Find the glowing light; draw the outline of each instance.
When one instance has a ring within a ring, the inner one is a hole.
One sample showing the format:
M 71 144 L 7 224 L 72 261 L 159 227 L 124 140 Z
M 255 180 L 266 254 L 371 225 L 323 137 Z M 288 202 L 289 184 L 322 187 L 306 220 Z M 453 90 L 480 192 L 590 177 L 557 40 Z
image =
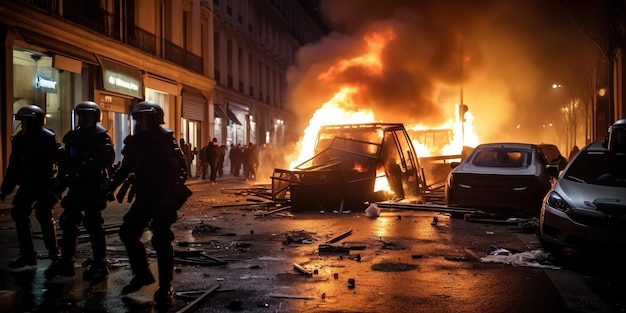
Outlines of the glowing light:
M 357 67 L 361 71 L 373 76 L 381 75 L 384 68 L 381 56 L 387 44 L 397 37 L 391 27 L 368 34 L 363 37 L 363 53 L 349 58 L 344 58 L 335 63 L 324 72 L 318 75 L 317 78 L 336 90 L 331 98 L 317 109 L 312 116 L 296 149 L 299 154 L 289 165 L 290 170 L 314 157 L 314 150 L 318 131 L 323 125 L 369 123 L 378 122 L 399 122 L 397 121 L 378 121 L 375 117 L 375 113 L 369 109 L 358 109 L 363 105 L 357 101 L 360 92 L 368 91 L 366 86 L 357 81 L 345 83 L 338 83 L 334 77 L 341 77 L 343 73 Z M 469 111 L 465 113 L 465 122 L 460 121 L 458 103 L 454 112 L 455 116 L 442 125 L 413 125 L 412 130 L 442 130 L 444 135 L 446 130 L 450 130 L 451 135 L 444 141 L 448 144 L 442 147 L 432 147 L 413 138 L 412 141 L 418 157 L 437 155 L 457 155 L 462 153 L 464 146 L 476 146 L 479 142 L 472 125 L 474 117 Z M 389 190 L 389 186 L 384 173 L 377 173 L 376 190 Z M 406 124 L 407 131 L 412 127 Z
M 324 125 L 343 124 L 370 123 L 374 121 L 374 113 L 370 110 L 364 110 L 356 111 L 343 109 L 346 107 L 355 107 L 353 102 L 352 95 L 358 92 L 358 88 L 355 87 L 345 86 L 334 95 L 332 99 L 322 105 L 322 107 L 315 112 L 304 132 L 304 135 L 300 143 L 301 147 L 300 154 L 297 159 L 290 164 L 290 169 L 294 168 L 298 165 L 313 157 L 316 137 L 320 127 Z
M 317 133 L 322 125 L 365 123 L 370 123 L 375 121 L 374 114 L 371 110 L 359 110 L 357 105 L 354 101 L 353 96 L 357 94 L 362 87 L 355 84 L 346 84 L 341 86 L 330 100 L 323 104 L 321 108 L 316 111 L 310 121 L 308 126 L 305 130 L 304 135 L 299 145 L 301 147 L 299 156 L 290 165 L 290 170 L 304 162 L 313 156 L 315 141 Z M 371 34 L 364 37 L 367 49 L 363 54 L 350 59 L 346 59 L 342 60 L 325 72 L 319 75 L 317 79 L 324 80 L 330 80 L 338 74 L 352 67 L 357 66 L 367 69 L 374 75 L 380 74 L 382 70 L 382 65 L 380 56 L 385 45 L 396 36 L 390 28 L 384 31 Z

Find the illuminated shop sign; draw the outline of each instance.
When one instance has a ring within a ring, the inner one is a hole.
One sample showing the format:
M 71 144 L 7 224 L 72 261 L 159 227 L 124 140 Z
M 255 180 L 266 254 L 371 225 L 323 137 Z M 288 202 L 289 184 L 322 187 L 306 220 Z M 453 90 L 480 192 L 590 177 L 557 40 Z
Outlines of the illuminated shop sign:
M 137 98 L 143 98 L 143 93 L 142 76 L 139 70 L 107 59 L 99 56 L 99 60 L 102 67 L 103 79 L 103 86 L 105 90 L 111 91 L 131 96 Z
M 127 81 L 125 77 L 121 76 L 117 73 L 108 73 L 107 75 L 109 84 L 118 87 L 126 89 L 132 92 L 136 92 L 139 91 L 139 85 L 132 81 Z
M 48 93 L 57 93 L 57 84 L 58 82 L 52 78 L 46 77 L 40 74 L 37 74 L 35 80 L 35 86 L 37 90 Z

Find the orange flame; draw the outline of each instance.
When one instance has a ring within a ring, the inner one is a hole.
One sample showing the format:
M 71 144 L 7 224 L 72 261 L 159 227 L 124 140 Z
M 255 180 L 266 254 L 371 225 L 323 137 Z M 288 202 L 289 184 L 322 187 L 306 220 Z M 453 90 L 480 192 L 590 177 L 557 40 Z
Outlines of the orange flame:
M 396 34 L 390 27 L 381 31 L 374 32 L 363 37 L 365 44 L 365 49 L 363 53 L 352 58 L 342 59 L 325 72 L 317 76 L 318 80 L 322 80 L 329 86 L 338 86 L 334 95 L 318 109 L 314 113 L 299 144 L 299 156 L 291 162 L 289 168 L 293 169 L 313 157 L 317 134 L 321 126 L 325 125 L 342 124 L 371 123 L 376 121 L 374 112 L 368 109 L 358 109 L 359 105 L 356 101 L 358 93 L 368 87 L 355 82 L 346 83 L 339 85 L 333 79 L 353 67 L 357 66 L 368 71 L 372 75 L 381 75 L 384 65 L 381 61 L 381 55 L 387 43 L 396 38 Z M 410 126 L 405 125 L 408 130 L 449 129 L 453 134 L 452 138 L 447 138 L 449 143 L 438 151 L 425 143 L 421 143 L 413 138 L 413 144 L 419 157 L 435 155 L 452 155 L 461 154 L 463 146 L 474 146 L 478 145 L 478 139 L 474 132 L 472 125 L 473 117 L 468 111 L 465 115 L 466 121 L 462 123 L 458 115 L 458 110 L 454 110 L 456 116 L 444 124 L 436 127 L 421 125 Z M 377 189 L 388 189 L 387 179 L 377 180 Z
M 353 96 L 357 94 L 361 88 L 366 88 L 363 86 L 346 84 L 338 88 L 339 89 L 330 100 L 323 104 L 321 108 L 316 111 L 309 122 L 309 126 L 305 129 L 301 144 L 300 154 L 295 161 L 290 163 L 290 170 L 301 164 L 313 156 L 316 137 L 317 133 L 322 125 L 342 124 L 365 123 L 374 122 L 374 113 L 370 110 L 354 110 L 350 108 L 358 108 Z M 350 59 L 345 59 L 318 76 L 319 80 L 331 81 L 337 74 L 345 71 L 353 66 L 360 66 L 366 68 L 374 75 L 380 74 L 382 70 L 381 55 L 383 49 L 389 41 L 395 38 L 395 34 L 390 28 L 385 31 L 376 32 L 364 37 L 367 48 L 363 54 Z

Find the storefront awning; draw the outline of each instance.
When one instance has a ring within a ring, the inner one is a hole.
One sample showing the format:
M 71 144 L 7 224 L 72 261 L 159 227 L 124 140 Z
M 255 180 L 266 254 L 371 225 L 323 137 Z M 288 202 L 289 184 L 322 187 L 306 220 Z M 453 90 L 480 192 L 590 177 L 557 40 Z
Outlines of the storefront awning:
M 214 116 L 217 117 L 218 117 L 224 120 L 228 120 L 228 116 L 227 115 L 222 108 L 218 105 L 215 105 L 213 106 L 214 110 Z
M 234 113 L 229 109 L 227 110 L 227 114 L 230 120 L 234 123 L 239 125 L 243 125 L 242 124 L 238 119 Z
M 99 64 L 98 60 L 94 54 L 76 46 L 51 38 L 47 36 L 20 28 L 15 29 L 16 38 L 26 43 L 26 44 L 36 46 L 50 51 L 51 52 L 64 55 L 69 57 L 76 58 L 81 61 L 90 63 L 95 65 Z M 22 48 L 31 48 L 26 46 Z
M 143 78 L 140 70 L 106 58 L 101 56 L 97 56 L 102 68 L 103 80 L 103 85 L 104 89 L 110 91 L 138 98 L 143 98 Z

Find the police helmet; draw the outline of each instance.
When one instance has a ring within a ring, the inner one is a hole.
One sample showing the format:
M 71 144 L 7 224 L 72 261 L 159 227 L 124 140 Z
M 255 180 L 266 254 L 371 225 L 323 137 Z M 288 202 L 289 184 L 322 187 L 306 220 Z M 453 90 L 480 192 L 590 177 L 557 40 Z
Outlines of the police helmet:
M 97 123 L 101 121 L 101 111 L 99 106 L 95 102 L 91 101 L 83 101 L 75 106 L 75 112 L 79 119 L 79 125 L 83 127 L 94 127 Z
M 164 119 L 164 112 L 162 108 L 157 103 L 150 101 L 142 101 L 135 105 L 131 114 L 134 119 L 138 119 L 139 115 L 148 114 L 152 115 L 152 119 L 154 123 L 158 125 L 165 124 Z
M 626 119 L 619 119 L 609 127 L 607 136 L 606 136 L 603 144 L 607 149 L 611 151 L 615 151 L 626 152 Z
M 92 115 L 96 117 L 98 122 L 102 121 L 101 120 L 101 112 L 100 108 L 95 102 L 91 101 L 85 101 L 78 103 L 75 107 L 76 114 L 83 116 L 81 115 L 86 114 Z
M 43 110 L 38 106 L 34 104 L 30 104 L 20 108 L 17 113 L 14 114 L 16 120 L 24 121 L 28 121 L 28 123 L 32 123 L 33 126 L 43 126 L 45 123 L 45 114 Z

